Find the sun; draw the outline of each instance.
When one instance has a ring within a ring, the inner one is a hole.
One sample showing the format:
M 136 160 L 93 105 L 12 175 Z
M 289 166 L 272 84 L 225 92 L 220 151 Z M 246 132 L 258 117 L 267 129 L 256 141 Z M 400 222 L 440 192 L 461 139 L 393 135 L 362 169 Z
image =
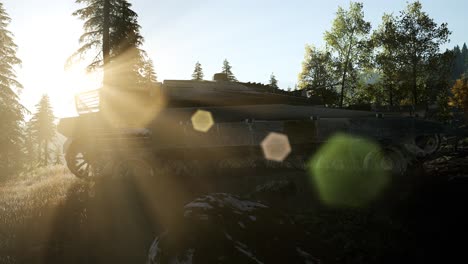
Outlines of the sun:
M 54 112 L 57 117 L 63 117 L 76 116 L 77 112 L 75 106 L 75 96 L 79 93 L 100 88 L 101 84 L 101 77 L 99 72 L 95 72 L 91 73 L 87 72 L 84 65 L 79 64 L 63 70 L 63 74 L 57 77 L 59 81 L 47 89 L 47 91 L 53 103 Z
M 85 65 L 79 64 L 80 65 L 75 65 L 71 67 L 64 70 L 64 80 L 67 85 L 67 90 L 73 91 L 75 94 L 78 93 L 95 89 L 97 89 L 101 86 L 102 74 L 99 72 L 88 72 Z

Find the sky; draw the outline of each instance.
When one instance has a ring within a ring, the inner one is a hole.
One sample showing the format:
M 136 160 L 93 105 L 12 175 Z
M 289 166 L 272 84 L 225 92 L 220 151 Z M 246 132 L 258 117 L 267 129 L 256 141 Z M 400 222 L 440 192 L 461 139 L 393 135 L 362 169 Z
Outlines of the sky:
M 159 81 L 170 79 L 190 79 L 196 62 L 201 62 L 205 75 L 205 79 L 211 79 L 213 74 L 220 71 L 224 59 L 228 59 L 231 64 L 233 72 L 240 81 L 246 81 L 268 83 L 271 72 L 275 74 L 282 89 L 295 86 L 303 62 L 305 44 L 312 44 L 319 47 L 324 46 L 323 37 L 324 32 L 330 29 L 338 6 L 349 7 L 349 0 L 239 0 L 235 1 L 203 0 L 130 0 L 139 16 L 139 22 L 145 42 L 143 47 L 153 60 Z M 73 93 L 98 87 L 98 77 L 84 77 L 83 65 L 79 65 L 71 69 L 65 70 L 64 65 L 67 58 L 79 47 L 78 39 L 82 32 L 82 22 L 70 14 L 81 6 L 73 0 L 0 0 L 11 17 L 12 21 L 8 29 L 15 35 L 15 42 L 19 46 L 17 55 L 23 61 L 22 67 L 17 69 L 18 80 L 23 84 L 24 88 L 20 95 L 23 104 L 32 111 L 43 93 L 48 94 L 58 117 L 74 115 Z M 446 21 L 451 32 L 451 42 L 443 48 L 448 48 L 468 42 L 468 30 L 466 16 L 468 0 L 422 0 L 423 9 L 439 24 Z M 363 2 L 366 20 L 371 22 L 374 29 L 378 26 L 384 13 L 398 14 L 407 4 L 407 0 L 368 0 Z

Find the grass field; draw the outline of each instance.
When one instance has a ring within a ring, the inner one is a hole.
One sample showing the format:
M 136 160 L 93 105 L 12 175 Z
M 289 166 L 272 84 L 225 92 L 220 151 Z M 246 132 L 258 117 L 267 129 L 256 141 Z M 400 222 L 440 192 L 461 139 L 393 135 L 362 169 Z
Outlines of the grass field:
M 154 220 L 157 213 L 161 216 L 158 221 L 175 212 L 174 199 L 166 198 L 172 193 L 177 193 L 177 188 L 166 190 L 157 189 L 155 182 L 140 184 L 118 180 L 100 181 L 95 183 L 79 180 L 63 166 L 56 166 L 36 170 L 0 184 L 0 263 L 106 263 L 118 261 L 122 263 L 133 263 L 135 259 L 144 261 L 150 245 L 160 227 Z M 152 213 L 150 207 L 158 206 L 158 212 Z M 178 208 L 183 209 L 183 201 L 178 201 Z M 157 201 L 153 205 L 147 201 Z M 140 188 L 146 188 L 144 193 Z
M 48 227 L 54 218 L 57 209 L 66 201 L 68 192 L 70 187 L 78 183 L 76 178 L 63 166 L 55 166 L 38 169 L 30 173 L 19 176 L 13 180 L 1 183 L 0 188 L 0 263 L 15 263 L 18 255 L 27 254 L 29 250 L 34 251 L 34 247 L 39 247 L 47 241 L 50 230 Z M 83 185 L 83 191 L 87 186 Z

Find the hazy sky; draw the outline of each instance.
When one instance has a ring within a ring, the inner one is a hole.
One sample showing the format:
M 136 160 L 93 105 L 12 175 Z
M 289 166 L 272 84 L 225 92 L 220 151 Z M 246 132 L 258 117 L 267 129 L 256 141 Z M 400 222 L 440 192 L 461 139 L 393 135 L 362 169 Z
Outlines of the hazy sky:
M 227 58 L 233 67 L 233 72 L 240 81 L 268 82 L 270 74 L 274 72 L 278 79 L 281 88 L 293 87 L 297 80 L 304 54 L 304 44 L 323 45 L 323 33 L 330 28 L 338 6 L 348 7 L 349 1 L 329 0 L 325 1 L 311 0 L 239 0 L 235 1 L 191 0 L 132 0 L 133 8 L 139 15 L 139 21 L 145 41 L 144 48 L 154 61 L 159 81 L 166 79 L 190 79 L 196 60 L 201 62 L 207 80 L 215 73 L 220 71 L 223 59 Z M 82 23 L 70 14 L 79 7 L 73 0 L 1 0 L 13 20 L 9 28 L 15 35 L 15 40 L 19 47 L 18 55 L 23 61 L 23 66 L 18 71 L 18 77 L 25 87 L 21 96 L 25 105 L 31 109 L 43 93 L 48 93 L 59 116 L 69 115 L 73 109 L 73 92 L 93 86 L 92 81 L 83 82 L 76 73 L 65 73 L 63 65 L 67 57 L 77 49 Z M 422 0 L 423 8 L 438 23 L 447 22 L 452 33 L 450 47 L 468 41 L 467 13 L 468 0 Z M 406 0 L 363 0 L 366 19 L 371 22 L 374 29 L 379 24 L 383 13 L 397 13 L 406 6 Z

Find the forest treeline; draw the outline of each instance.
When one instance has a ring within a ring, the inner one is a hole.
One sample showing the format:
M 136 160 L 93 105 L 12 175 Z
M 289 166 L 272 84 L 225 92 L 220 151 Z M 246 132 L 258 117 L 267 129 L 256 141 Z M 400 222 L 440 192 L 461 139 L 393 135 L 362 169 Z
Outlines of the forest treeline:
M 324 33 L 324 47 L 306 45 L 302 69 L 298 77 L 298 84 L 294 89 L 308 90 L 309 94 L 320 97 L 326 105 L 334 107 L 346 107 L 371 105 L 395 108 L 401 105 L 419 107 L 437 107 L 441 118 L 447 118 L 449 106 L 455 106 L 465 109 L 468 102 L 467 82 L 468 70 L 468 49 L 466 43 L 461 47 L 457 45 L 452 49 L 441 49 L 449 43 L 450 32 L 447 23 L 437 24 L 423 9 L 421 2 L 417 1 L 408 4 L 398 15 L 383 14 L 381 23 L 373 29 L 371 23 L 365 20 L 364 5 L 358 2 L 351 2 L 348 8 L 339 7 L 331 28 Z M 200 62 L 196 62 L 192 80 L 203 80 L 203 74 Z M 231 81 L 235 81 L 229 62 L 225 59 L 221 73 L 226 73 Z M 272 73 L 268 84 L 272 90 L 279 89 L 277 77 Z
M 343 107 L 358 104 L 370 104 L 386 106 L 413 105 L 438 105 L 441 110 L 453 106 L 467 109 L 468 95 L 468 52 L 466 44 L 442 51 L 442 47 L 447 45 L 451 33 L 446 23 L 438 24 L 424 11 L 421 2 L 410 2 L 398 15 L 384 14 L 380 25 L 374 28 L 365 18 L 362 3 L 352 2 L 347 8 L 339 7 L 330 29 L 324 33 L 325 46 L 307 45 L 297 87 L 320 97 L 330 106 Z M 104 88 L 132 87 L 138 89 L 146 89 L 156 84 L 157 78 L 153 63 L 148 54 L 142 47 L 144 40 L 138 20 L 138 15 L 128 0 L 75 0 L 80 7 L 72 15 L 83 21 L 83 35 L 77 36 L 80 46 L 66 61 L 66 67 L 84 60 L 89 71 L 99 71 L 103 74 L 102 83 Z M 20 104 L 19 93 L 23 86 L 18 82 L 15 70 L 22 61 L 16 56 L 17 46 L 8 27 L 11 20 L 0 1 L 0 180 L 32 168 L 61 162 L 61 146 L 55 146 L 56 131 L 55 127 L 56 121 L 48 98 L 45 94 L 39 101 L 33 114 Z M 222 63 L 221 72 L 225 74 L 228 81 L 238 81 L 229 62 L 226 58 Z M 204 76 L 201 63 L 197 61 L 192 76 L 192 80 L 203 80 Z M 271 73 L 269 83 L 270 88 L 279 89 L 275 74 Z M 29 121 L 25 119 L 32 115 Z
M 312 94 L 322 97 L 327 105 L 340 107 L 352 105 L 369 104 L 384 106 L 397 106 L 404 105 L 423 106 L 436 105 L 441 109 L 447 109 L 453 96 L 460 97 L 457 90 L 451 90 L 457 79 L 465 78 L 468 68 L 468 51 L 465 43 L 461 49 L 458 45 L 454 49 L 442 51 L 442 47 L 449 42 L 450 31 L 446 23 L 438 24 L 424 11 L 421 3 L 417 1 L 410 3 L 398 15 L 383 14 L 381 23 L 373 29 L 370 23 L 366 21 L 362 3 L 352 2 L 347 9 L 339 7 L 331 28 L 324 33 L 325 46 L 319 47 L 307 44 L 301 72 L 299 76 L 299 88 L 309 90 Z

